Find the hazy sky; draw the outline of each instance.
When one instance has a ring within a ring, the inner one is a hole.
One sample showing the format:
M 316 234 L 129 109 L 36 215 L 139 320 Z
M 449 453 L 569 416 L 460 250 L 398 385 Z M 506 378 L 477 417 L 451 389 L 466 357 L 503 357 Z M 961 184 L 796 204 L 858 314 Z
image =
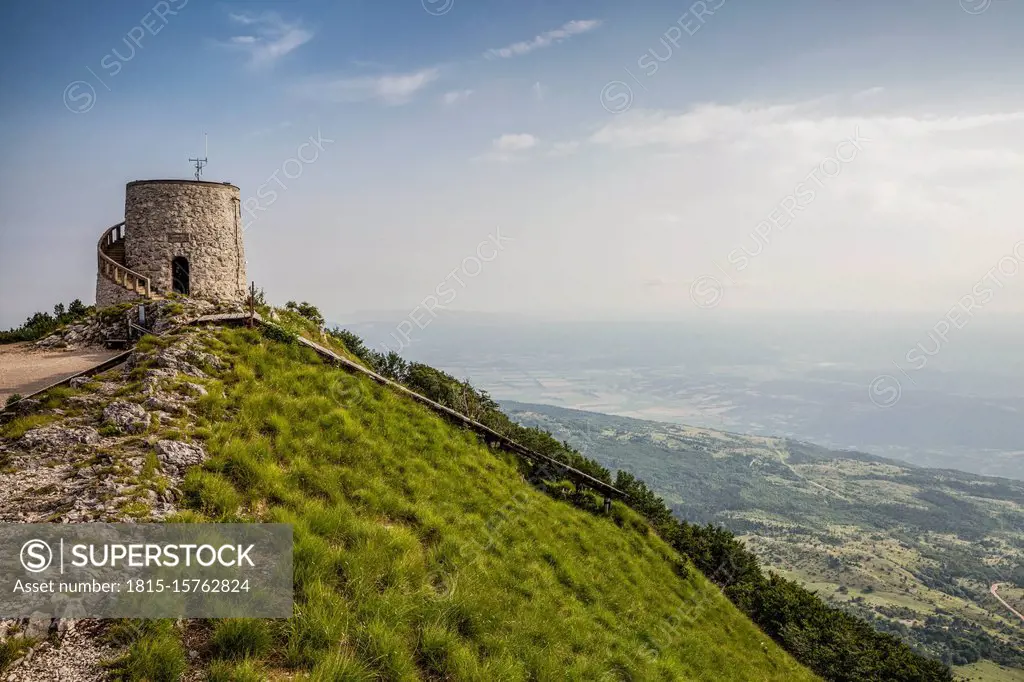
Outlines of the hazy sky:
M 74 2 L 37 0 L 0 4 L 0 326 L 7 327 L 59 300 L 94 299 L 95 243 L 103 229 L 123 219 L 124 183 L 135 179 L 186 177 L 209 132 L 208 180 L 231 181 L 249 198 L 246 238 L 249 276 L 275 301 L 310 299 L 334 320 L 367 309 L 412 309 L 447 281 L 451 309 L 582 317 L 669 316 L 745 310 L 910 310 L 941 315 L 988 278 L 986 309 L 1020 310 L 1024 228 L 1024 40 L 1024 3 L 1005 0 L 787 1 L 711 0 L 694 4 L 647 1 L 348 0 L 234 3 L 193 0 Z

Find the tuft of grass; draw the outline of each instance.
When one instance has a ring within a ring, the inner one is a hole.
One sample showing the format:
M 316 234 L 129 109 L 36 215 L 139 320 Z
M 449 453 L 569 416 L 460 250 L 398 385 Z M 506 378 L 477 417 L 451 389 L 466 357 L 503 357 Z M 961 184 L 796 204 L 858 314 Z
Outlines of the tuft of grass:
M 83 391 L 67 386 L 58 386 L 49 390 L 40 397 L 41 407 L 45 409 L 52 409 L 57 408 L 66 403 L 67 399 L 73 396 L 80 395 Z
M 56 415 L 35 414 L 18 417 L 0 428 L 0 437 L 15 440 L 22 437 L 28 431 L 45 426 L 54 422 L 60 418 Z
M 244 660 L 239 662 L 223 661 L 213 661 L 210 666 L 206 678 L 208 682 L 263 682 L 269 678 L 265 670 L 259 663 L 252 660 Z
M 323 657 L 313 670 L 310 676 L 310 682 L 374 682 L 380 679 L 365 663 L 349 651 L 342 649 L 338 649 Z
M 234 516 L 240 506 L 242 497 L 231 484 L 228 480 L 211 472 L 193 469 L 187 474 L 183 484 L 183 491 L 186 503 L 215 520 L 224 520 Z
M 120 428 L 113 424 L 104 424 L 97 429 L 100 436 L 107 437 L 113 437 L 121 435 L 121 431 Z
M 148 353 L 166 348 L 171 345 L 180 338 L 179 334 L 164 336 L 157 336 L 153 334 L 144 334 L 137 342 L 135 346 L 136 351 L 142 353 Z
M 35 642 L 24 637 L 14 637 L 9 635 L 8 638 L 0 643 L 0 671 L 6 670 L 9 665 L 23 656 Z
M 109 640 L 121 643 L 131 642 L 128 651 L 109 666 L 112 678 L 124 682 L 178 682 L 187 668 L 187 659 L 185 650 L 177 633 L 169 621 L 123 621 L 111 628 L 107 635 Z
M 226 619 L 216 622 L 210 641 L 210 645 L 215 656 L 220 659 L 237 660 L 254 657 L 262 657 L 270 651 L 273 643 L 269 622 L 253 619 Z

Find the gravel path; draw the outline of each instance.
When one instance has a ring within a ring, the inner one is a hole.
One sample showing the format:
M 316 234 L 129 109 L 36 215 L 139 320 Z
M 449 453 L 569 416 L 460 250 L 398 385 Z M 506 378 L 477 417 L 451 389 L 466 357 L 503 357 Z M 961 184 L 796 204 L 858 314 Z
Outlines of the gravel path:
M 992 595 L 1014 614 L 1024 621 L 1024 614 L 1022 614 L 1012 607 L 1004 598 L 999 595 L 997 591 L 1001 584 L 1002 583 L 996 583 L 991 586 L 990 591 Z
M 0 345 L 0 407 L 11 394 L 27 395 L 100 363 L 116 355 L 119 351 L 112 351 L 101 348 L 91 347 L 76 350 L 60 351 L 36 349 L 31 342 Z

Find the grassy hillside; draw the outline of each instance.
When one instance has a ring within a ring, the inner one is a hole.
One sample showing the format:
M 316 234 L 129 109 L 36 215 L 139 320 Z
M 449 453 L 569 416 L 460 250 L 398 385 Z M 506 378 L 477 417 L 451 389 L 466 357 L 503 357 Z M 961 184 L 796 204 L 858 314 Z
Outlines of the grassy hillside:
M 985 660 L 1010 666 L 1019 679 L 1024 678 L 1024 634 L 1020 621 L 992 598 L 988 590 L 992 582 L 1024 583 L 1024 483 L 946 470 L 924 469 L 860 453 L 838 452 L 782 439 L 746 436 L 693 427 L 624 418 L 547 406 L 502 403 L 508 413 L 524 424 L 550 430 L 605 466 L 628 471 L 649 482 L 679 516 L 694 522 L 721 524 L 738 534 L 767 567 L 818 592 L 821 596 L 947 662 L 960 665 Z M 963 669 L 978 680 L 999 666 L 977 666 Z M 1009 586 L 1004 590 L 1011 602 L 1018 592 Z
M 753 625 L 700 574 L 654 534 L 636 513 L 616 503 L 610 516 L 585 512 L 542 493 L 524 480 L 522 464 L 384 387 L 326 366 L 309 350 L 244 329 L 208 335 L 204 342 L 231 367 L 202 382 L 209 393 L 196 404 L 197 419 L 164 426 L 178 438 L 202 440 L 211 455 L 203 470 L 192 470 L 185 482 L 186 519 L 216 521 L 242 520 L 294 523 L 296 616 L 288 621 L 225 621 L 191 624 L 183 630 L 164 624 L 139 629 L 124 669 L 128 678 L 156 677 L 180 654 L 180 637 L 201 650 L 212 679 L 266 679 L 297 672 L 316 680 L 564 680 L 798 680 L 814 678 Z

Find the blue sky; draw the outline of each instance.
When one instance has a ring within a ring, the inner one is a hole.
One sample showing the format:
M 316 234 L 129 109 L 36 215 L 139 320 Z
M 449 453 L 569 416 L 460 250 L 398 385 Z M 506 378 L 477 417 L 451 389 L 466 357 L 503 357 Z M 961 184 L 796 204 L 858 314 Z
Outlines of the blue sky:
M 123 216 L 124 183 L 136 179 L 190 176 L 189 162 L 210 135 L 210 162 L 204 179 L 231 181 L 254 201 L 246 234 L 249 275 L 276 301 L 308 298 L 337 320 L 364 309 L 412 309 L 499 228 L 508 246 L 460 288 L 452 309 L 615 318 L 699 312 L 711 277 L 723 309 L 826 309 L 946 311 L 1023 238 L 1019 189 L 1024 171 L 1022 80 L 1024 5 L 1006 0 L 924 0 L 858 2 L 710 0 L 704 3 L 441 0 L 222 3 L 196 0 L 83 3 L 36 0 L 0 8 L 0 326 L 9 326 L 58 300 L 93 299 L 96 238 Z M 787 227 L 757 228 L 813 169 L 859 128 L 870 141 Z M 255 196 L 309 138 L 320 139 L 320 152 L 280 189 L 271 205 Z M 991 306 L 1013 307 L 1022 297 L 1001 292 Z

